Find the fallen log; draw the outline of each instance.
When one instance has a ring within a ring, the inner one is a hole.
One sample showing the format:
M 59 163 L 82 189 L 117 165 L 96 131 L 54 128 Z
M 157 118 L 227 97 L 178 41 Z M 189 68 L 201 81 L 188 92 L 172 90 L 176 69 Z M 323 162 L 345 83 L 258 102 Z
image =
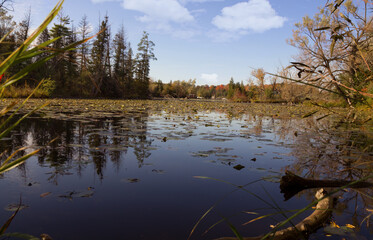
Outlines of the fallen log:
M 277 231 L 272 235 L 267 238 L 272 240 L 291 240 L 306 239 L 309 234 L 315 231 L 327 221 L 330 217 L 332 212 L 333 204 L 333 199 L 331 196 L 327 196 L 327 192 L 323 189 L 321 189 L 316 192 L 315 196 L 319 201 L 316 206 L 316 210 L 310 215 L 297 224 L 293 227 L 289 227 L 285 229 Z M 263 239 L 264 235 L 263 236 L 251 237 L 244 237 L 243 240 L 258 240 Z M 223 237 L 215 240 L 236 240 L 239 238 L 231 237 Z
M 317 180 L 304 178 L 297 175 L 289 171 L 286 171 L 284 176 L 281 178 L 280 185 L 281 193 L 285 194 L 284 195 L 285 201 L 289 199 L 299 192 L 306 189 L 315 188 L 336 187 L 340 187 L 345 186 L 354 182 L 355 181 L 341 180 Z M 360 181 L 350 186 L 352 188 L 364 188 L 373 187 L 373 183 Z

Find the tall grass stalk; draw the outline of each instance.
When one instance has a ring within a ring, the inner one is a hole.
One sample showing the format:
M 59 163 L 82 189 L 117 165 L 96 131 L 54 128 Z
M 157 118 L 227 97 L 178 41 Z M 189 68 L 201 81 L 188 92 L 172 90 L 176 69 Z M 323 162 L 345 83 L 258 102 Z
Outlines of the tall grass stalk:
M 3 97 L 4 90 L 27 75 L 33 70 L 41 66 L 54 57 L 67 51 L 74 50 L 79 45 L 95 37 L 95 35 L 90 37 L 73 43 L 62 49 L 54 49 L 46 47 L 60 38 L 58 37 L 35 46 L 31 47 L 33 43 L 37 38 L 47 27 L 57 15 L 61 9 L 64 2 L 64 0 L 59 0 L 55 6 L 45 19 L 33 33 L 14 51 L 3 61 L 0 64 L 0 81 L 4 74 L 7 78 L 0 83 L 0 98 Z M 11 124 L 12 119 L 33 95 L 44 81 L 40 81 L 38 85 L 25 100 L 20 103 L 17 108 L 17 101 L 11 103 L 0 111 L 0 118 L 3 118 L 0 127 L 0 139 L 1 139 L 8 135 L 10 131 L 20 124 L 25 119 L 39 109 L 47 105 L 47 103 L 37 107 L 23 116 L 18 120 Z M 0 175 L 18 166 L 26 161 L 26 160 L 40 151 L 39 149 L 20 157 L 15 157 L 20 151 L 25 150 L 25 148 L 21 148 L 13 152 L 2 163 L 0 159 Z M 34 237 L 26 234 L 13 233 L 11 234 L 5 234 L 5 232 L 19 210 L 19 208 L 0 229 L 0 237 L 9 236 L 27 239 L 38 239 Z M 12 66 L 26 61 L 42 54 L 47 55 L 22 68 L 15 74 L 10 76 L 6 76 L 7 70 Z M 0 39 L 0 44 L 4 44 L 4 42 L 7 37 L 12 31 L 10 31 Z M 6 114 L 12 111 L 12 114 L 6 117 Z M 1 156 L 6 155 L 3 152 Z
M 265 216 L 262 218 L 271 216 L 278 214 L 280 214 L 286 217 L 285 212 L 284 210 L 280 209 L 278 205 L 275 203 L 273 204 L 267 201 L 263 198 L 256 194 L 244 188 L 252 184 L 257 183 L 264 180 L 263 178 L 256 180 L 250 182 L 244 185 L 238 185 L 225 180 L 219 179 L 203 176 L 195 176 L 195 178 L 202 179 L 214 180 L 215 181 L 222 182 L 235 187 L 235 189 L 230 192 L 226 194 L 220 199 L 201 216 L 193 227 L 189 235 L 188 240 L 189 240 L 195 231 L 197 227 L 208 214 L 221 202 L 230 195 L 235 192 L 240 190 L 245 192 L 253 196 L 267 205 L 272 209 L 280 210 L 279 211 L 279 212 Z M 237 230 L 229 221 L 226 217 L 222 217 L 222 219 L 214 224 L 207 230 L 206 229 L 205 233 L 207 232 L 220 223 L 225 222 L 227 222 L 229 227 L 236 236 L 238 239 L 242 239 L 242 237 Z M 294 226 L 294 224 L 290 221 L 288 222 Z M 257 220 L 262 219 L 260 218 L 255 219 Z M 273 199 L 272 200 L 274 203 Z

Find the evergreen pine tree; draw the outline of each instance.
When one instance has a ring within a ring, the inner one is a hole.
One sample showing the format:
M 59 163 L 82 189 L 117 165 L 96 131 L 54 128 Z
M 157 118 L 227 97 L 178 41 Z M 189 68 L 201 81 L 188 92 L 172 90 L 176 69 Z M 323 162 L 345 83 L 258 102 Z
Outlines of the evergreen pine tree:
M 79 68 L 81 74 L 82 72 L 82 71 L 87 69 L 88 63 L 88 59 L 89 43 L 85 42 L 80 45 L 80 52 L 79 50 L 80 56 L 80 66 Z M 85 39 L 87 38 L 90 33 L 90 29 L 89 31 L 90 26 L 88 22 L 87 17 L 85 14 L 82 18 L 82 19 L 79 24 L 80 32 L 80 40 Z
M 65 92 L 66 92 L 73 95 L 77 95 L 76 89 L 74 85 L 75 85 L 76 80 L 79 75 L 78 65 L 77 60 L 77 51 L 76 49 L 72 49 L 66 53 L 66 70 L 67 76 L 66 81 Z M 77 37 L 75 28 L 72 24 L 71 29 L 66 37 L 66 45 L 68 45 L 72 44 L 77 41 Z
M 155 44 L 149 40 L 149 34 L 144 31 L 143 36 L 138 45 L 138 52 L 136 56 L 136 68 L 135 72 L 136 76 L 135 78 L 135 82 L 137 97 L 142 98 L 149 98 L 149 80 L 150 64 L 150 60 L 157 60 L 153 52 Z
M 135 63 L 133 57 L 133 51 L 131 47 L 130 43 L 128 43 L 128 51 L 126 51 L 124 63 L 124 97 L 127 98 L 133 98 L 134 96 L 134 75 Z
M 106 95 L 105 86 L 108 85 L 103 82 L 108 81 L 108 74 L 107 76 L 108 71 L 107 66 L 108 68 L 108 59 L 110 59 L 110 55 L 108 56 L 109 51 L 107 48 L 109 44 L 110 38 L 108 20 L 108 16 L 105 16 L 104 20 L 100 23 L 99 32 L 100 32 L 93 43 L 91 54 L 91 59 L 92 63 L 90 69 L 93 77 L 92 79 L 94 84 L 94 88 L 92 90 L 92 95 L 95 96 L 102 95 Z
M 68 75 L 69 56 L 69 52 L 56 56 L 52 60 L 52 77 L 54 81 L 55 79 L 57 89 L 60 94 L 66 91 L 66 82 Z M 52 38 L 60 38 L 52 43 L 52 47 L 55 49 L 60 49 L 68 45 L 69 40 L 67 39 L 71 36 L 72 32 L 69 28 L 70 20 L 68 16 L 64 16 L 63 13 L 58 14 L 59 22 L 54 24 L 53 28 L 49 31 Z
M 114 53 L 114 61 L 113 72 L 113 76 L 115 83 L 118 87 L 117 89 L 117 94 L 123 93 L 123 91 L 118 91 L 119 90 L 123 90 L 124 86 L 125 70 L 125 60 L 126 50 L 127 46 L 126 45 L 124 28 L 122 25 L 120 29 L 118 32 L 115 36 L 113 41 Z
M 42 79 L 46 79 L 51 78 L 51 60 L 45 62 L 43 66 L 34 70 L 33 72 L 29 74 L 30 78 L 34 79 L 37 81 L 38 81 Z M 48 28 L 46 28 L 39 36 L 36 42 L 37 42 L 38 45 L 48 41 L 51 39 Z M 47 52 L 39 54 L 37 57 L 35 57 L 34 61 L 37 61 L 49 55 L 49 53 L 45 53 Z M 52 47 L 49 45 L 45 47 Z
M 90 94 L 89 84 L 91 83 L 91 78 L 90 80 L 91 75 L 88 67 L 89 65 L 89 52 L 90 44 L 89 42 L 85 42 L 80 45 L 78 58 L 79 64 L 79 76 L 80 74 L 78 81 L 75 81 L 75 87 L 79 92 L 79 96 L 83 97 L 84 96 L 89 96 Z M 90 33 L 90 25 L 87 19 L 88 18 L 85 14 L 79 24 L 80 40 L 85 39 L 87 38 Z

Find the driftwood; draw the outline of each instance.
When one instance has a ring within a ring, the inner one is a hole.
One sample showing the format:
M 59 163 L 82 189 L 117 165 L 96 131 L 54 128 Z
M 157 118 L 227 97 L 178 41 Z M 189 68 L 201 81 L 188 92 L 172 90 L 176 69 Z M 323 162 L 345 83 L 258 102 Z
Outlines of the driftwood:
M 319 228 L 322 224 L 328 220 L 331 215 L 333 206 L 333 199 L 330 195 L 326 197 L 327 193 L 324 189 L 319 189 L 315 195 L 316 199 L 323 199 L 318 202 L 316 206 L 316 210 L 310 215 L 297 224 L 293 227 L 289 227 L 285 229 L 276 232 L 266 239 L 283 240 L 292 240 L 305 239 L 307 235 L 313 232 Z M 242 238 L 245 240 L 259 240 L 263 238 L 263 236 L 258 236 L 256 237 L 248 237 Z M 237 240 L 237 238 L 233 237 L 224 237 L 215 240 Z
M 316 210 L 310 215 L 294 226 L 276 232 L 267 239 L 282 240 L 291 240 L 306 239 L 306 236 L 315 231 L 327 221 L 331 215 L 333 206 L 333 198 L 327 195 L 326 191 L 322 188 L 327 187 L 340 187 L 348 185 L 352 188 L 366 188 L 373 187 L 373 183 L 361 181 L 360 182 L 352 183 L 355 181 L 339 180 L 316 180 L 303 178 L 289 171 L 285 171 L 285 176 L 281 177 L 280 188 L 282 193 L 283 193 L 286 201 L 302 190 L 313 188 L 321 188 L 315 195 L 316 199 L 321 199 L 316 206 Z M 244 240 L 258 240 L 263 239 L 264 235 L 263 236 L 251 237 L 245 237 Z M 234 237 L 224 237 L 215 240 L 238 240 Z
M 350 184 L 355 181 L 339 180 L 319 180 L 309 179 L 303 178 L 289 171 L 286 171 L 285 174 L 281 179 L 280 186 L 281 191 L 284 195 L 285 201 L 289 199 L 299 192 L 306 189 L 313 188 L 338 187 L 341 187 Z M 364 188 L 373 187 L 373 183 L 360 181 L 350 186 L 352 188 Z
M 52 237 L 51 237 L 47 234 L 41 234 L 40 236 L 41 240 L 53 240 Z

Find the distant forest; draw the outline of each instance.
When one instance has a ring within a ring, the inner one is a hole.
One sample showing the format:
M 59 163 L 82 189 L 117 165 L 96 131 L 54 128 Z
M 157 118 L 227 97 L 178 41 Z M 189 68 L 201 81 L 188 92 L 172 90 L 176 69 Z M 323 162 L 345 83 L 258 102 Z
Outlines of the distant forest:
M 299 49 L 299 54 L 291 65 L 280 70 L 275 74 L 268 73 L 262 68 L 252 70 L 250 79 L 236 82 L 231 78 L 229 84 L 216 86 L 212 85 L 196 86 L 196 80 L 178 80 L 165 83 L 160 80 L 149 79 L 150 62 L 157 59 L 154 53 L 155 44 L 149 39 L 149 34 L 144 31 L 135 51 L 129 43 L 123 26 L 113 35 L 107 14 L 100 22 L 97 32 L 93 32 L 92 28 L 86 16 L 82 17 L 78 25 L 74 25 L 67 14 L 59 14 L 55 22 L 39 36 L 38 43 L 50 42 L 46 48 L 62 49 L 77 41 L 95 36 L 72 51 L 64 52 L 48 61 L 42 66 L 6 90 L 4 97 L 26 97 L 42 79 L 43 83 L 34 96 L 39 97 L 115 98 L 130 99 L 165 98 L 197 98 L 228 99 L 240 102 L 255 101 L 286 102 L 301 102 L 306 99 L 341 101 L 350 106 L 363 103 L 372 104 L 373 94 L 373 79 L 372 75 L 373 51 L 373 21 L 371 7 L 372 3 L 366 0 L 346 0 L 339 4 L 330 4 L 323 6 L 313 18 L 306 16 L 295 27 L 292 37 L 288 40 L 289 44 Z M 0 46 L 0 61 L 4 59 L 28 37 L 30 33 L 31 12 L 26 13 L 24 19 L 18 23 L 13 21 L 12 12 L 0 5 L 0 38 L 6 39 Z M 24 61 L 12 67 L 3 77 L 11 76 L 18 69 L 31 63 Z M 29 61 L 36 61 L 46 56 L 41 55 Z
M 58 39 L 47 46 L 47 48 L 62 49 L 75 42 L 96 35 L 93 39 L 82 44 L 77 49 L 63 53 L 51 59 L 38 69 L 7 90 L 6 96 L 14 97 L 27 95 L 43 78 L 44 82 L 36 96 L 70 97 L 85 97 L 94 98 L 98 97 L 113 98 L 150 98 L 149 87 L 150 60 L 156 60 L 154 53 L 154 44 L 149 38 L 149 34 L 145 31 L 137 47 L 137 52 L 135 56 L 130 43 L 126 41 L 124 26 L 119 29 L 117 33 L 112 33 L 107 14 L 100 23 L 97 34 L 91 32 L 92 28 L 84 15 L 76 27 L 67 15 L 60 13 L 53 25 L 47 28 L 39 37 L 36 43 L 40 44 L 54 39 Z M 6 44 L 0 44 L 1 60 L 3 60 L 26 40 L 30 33 L 31 12 L 26 13 L 24 19 L 18 23 L 14 22 L 10 12 L 5 8 L 0 8 L 0 38 L 6 36 Z M 4 77 L 12 75 L 20 66 L 16 64 Z M 31 62 L 22 62 L 25 66 Z M 38 58 L 46 57 L 42 55 Z

